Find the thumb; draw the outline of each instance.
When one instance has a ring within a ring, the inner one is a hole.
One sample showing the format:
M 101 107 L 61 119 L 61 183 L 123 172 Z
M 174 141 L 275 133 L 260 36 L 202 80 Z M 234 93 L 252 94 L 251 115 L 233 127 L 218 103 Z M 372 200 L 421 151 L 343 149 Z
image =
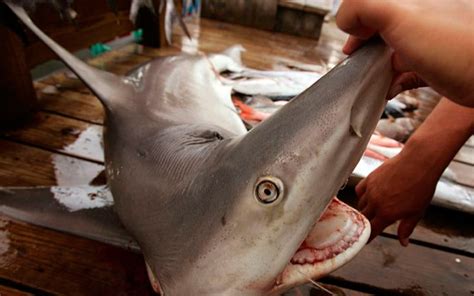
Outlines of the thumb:
M 401 245 L 406 247 L 409 243 L 409 238 L 413 231 L 415 227 L 419 221 L 421 217 L 417 216 L 413 217 L 412 217 L 401 220 L 398 229 L 398 234 L 399 240 Z

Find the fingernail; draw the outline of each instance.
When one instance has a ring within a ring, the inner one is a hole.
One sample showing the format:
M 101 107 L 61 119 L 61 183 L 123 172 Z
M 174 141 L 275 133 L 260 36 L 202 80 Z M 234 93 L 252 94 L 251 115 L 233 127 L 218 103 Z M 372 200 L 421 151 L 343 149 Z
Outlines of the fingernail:
M 396 85 L 392 87 L 389 92 L 387 96 L 387 99 L 391 99 L 393 98 L 403 91 L 402 86 L 400 85 Z

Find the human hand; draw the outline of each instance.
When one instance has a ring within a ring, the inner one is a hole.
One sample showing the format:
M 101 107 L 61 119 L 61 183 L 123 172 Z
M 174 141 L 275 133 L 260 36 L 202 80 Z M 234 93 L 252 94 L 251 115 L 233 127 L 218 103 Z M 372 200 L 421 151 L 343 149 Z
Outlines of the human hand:
M 474 107 L 474 44 L 474 3 L 470 0 L 443 1 L 435 0 L 384 0 L 343 0 L 337 16 L 337 24 L 343 30 L 352 35 L 348 40 L 343 50 L 346 54 L 350 54 L 366 40 L 376 34 L 380 35 L 388 45 L 394 49 L 392 63 L 396 74 L 393 80 L 389 98 L 405 90 L 428 85 L 457 103 L 467 106 Z
M 356 192 L 359 199 L 358 206 L 361 211 L 370 221 L 372 228 L 370 240 L 377 236 L 388 226 L 401 219 L 398 229 L 398 235 L 400 243 L 404 246 L 408 246 L 408 239 L 416 225 L 423 215 L 433 196 L 439 176 L 426 169 L 415 160 L 410 155 L 404 156 L 402 152 L 393 158 L 389 159 L 356 186 Z

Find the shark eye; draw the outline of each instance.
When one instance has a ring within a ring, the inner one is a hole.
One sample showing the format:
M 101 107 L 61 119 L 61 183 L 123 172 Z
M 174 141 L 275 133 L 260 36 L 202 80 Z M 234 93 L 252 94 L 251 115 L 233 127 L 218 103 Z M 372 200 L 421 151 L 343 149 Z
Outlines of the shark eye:
M 257 200 L 261 203 L 266 205 L 270 205 L 270 204 L 274 205 L 278 203 L 282 199 L 283 195 L 283 184 L 280 179 L 274 177 L 266 176 L 267 177 L 262 177 L 258 179 L 255 188 L 255 195 Z

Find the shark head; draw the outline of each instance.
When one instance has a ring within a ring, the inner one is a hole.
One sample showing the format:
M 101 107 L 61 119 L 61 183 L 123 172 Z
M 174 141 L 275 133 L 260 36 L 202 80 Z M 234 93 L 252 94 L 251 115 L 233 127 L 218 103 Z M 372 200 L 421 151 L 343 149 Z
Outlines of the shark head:
M 15 13 L 86 83 L 102 102 L 106 110 L 105 152 L 108 180 L 119 218 L 138 243 L 147 263 L 154 286 L 166 295 L 202 294 L 207 295 L 256 295 L 277 294 L 306 281 L 323 276 L 344 264 L 358 252 L 367 241 L 370 231 L 370 225 L 358 212 L 334 198 L 360 159 L 385 105 L 385 99 L 392 77 L 390 50 L 380 41 L 371 42 L 341 63 L 266 121 L 247 133 L 230 100 L 230 89 L 223 86 L 205 57 L 184 55 L 158 59 L 136 70 L 127 77 L 119 77 L 90 67 L 72 56 L 40 31 L 19 7 L 9 4 Z
M 209 260 L 219 258 L 218 262 L 229 262 L 229 266 L 240 266 L 238 270 L 219 265 L 213 269 L 215 278 L 231 278 L 249 276 L 238 286 L 259 291 L 282 291 L 289 286 L 322 276 L 340 266 L 357 253 L 368 238 L 370 227 L 361 215 L 336 201 L 331 201 L 351 173 L 362 154 L 384 107 L 386 94 L 391 81 L 390 50 L 381 43 L 374 42 L 349 57 L 312 86 L 271 117 L 244 136 L 234 139 L 224 160 L 219 160 L 220 165 L 214 174 L 215 184 L 213 190 L 220 197 L 233 196 L 229 205 L 221 214 L 226 223 L 221 226 L 221 235 L 216 237 L 215 247 L 220 255 L 211 254 Z

